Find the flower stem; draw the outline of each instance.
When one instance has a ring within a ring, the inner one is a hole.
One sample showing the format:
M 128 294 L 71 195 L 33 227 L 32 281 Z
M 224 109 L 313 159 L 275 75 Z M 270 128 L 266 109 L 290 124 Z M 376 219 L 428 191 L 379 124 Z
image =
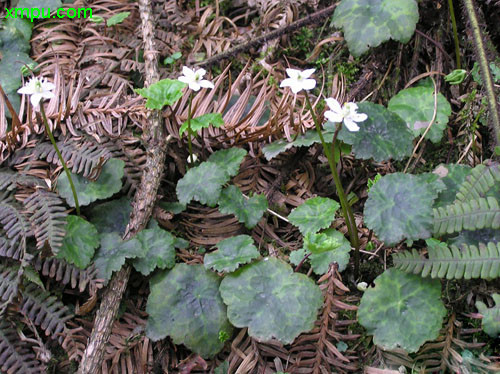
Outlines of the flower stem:
M 448 0 L 448 1 L 450 16 L 452 23 L 455 47 L 456 59 L 456 69 L 461 69 L 460 49 L 458 37 L 457 27 L 455 15 L 454 11 L 453 0 Z
M 73 194 L 77 215 L 80 216 L 80 208 L 78 199 L 75 187 L 72 179 L 71 174 L 67 166 L 57 145 L 53 135 L 48 124 L 47 118 L 44 109 L 42 101 L 40 104 L 41 112 L 45 127 L 46 131 L 59 159 L 68 178 L 69 183 Z
M 193 161 L 192 147 L 191 132 L 191 125 L 192 111 L 191 113 L 192 107 L 192 92 L 191 92 L 189 97 L 188 112 L 188 117 L 187 121 L 188 125 L 188 148 L 189 152 L 188 167 Z
M 321 126 L 313 109 L 307 92 L 306 90 L 305 93 L 306 103 L 310 112 L 323 147 L 324 152 L 327 158 L 334 181 L 336 186 L 337 194 L 341 203 L 342 211 L 347 227 L 351 244 L 351 245 L 355 250 L 355 267 L 354 271 L 356 277 L 359 271 L 359 241 L 357 229 L 351 207 L 349 205 L 338 174 L 335 160 L 333 155 L 325 141 L 321 130 Z

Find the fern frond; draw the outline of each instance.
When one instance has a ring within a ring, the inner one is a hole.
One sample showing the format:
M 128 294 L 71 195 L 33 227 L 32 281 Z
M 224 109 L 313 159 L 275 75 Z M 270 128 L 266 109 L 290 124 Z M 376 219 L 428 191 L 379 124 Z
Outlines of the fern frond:
M 492 162 L 486 165 L 479 165 L 472 169 L 470 174 L 465 182 L 461 186 L 456 196 L 456 201 L 465 202 L 473 199 L 484 198 L 489 190 L 496 184 L 500 182 L 500 163 Z
M 112 157 L 110 152 L 104 147 L 97 143 L 89 141 L 82 141 L 78 142 L 74 140 L 62 141 L 57 143 L 64 160 L 73 173 L 78 174 L 83 174 L 84 177 L 92 178 L 97 177 L 98 170 L 106 161 Z M 33 152 L 35 159 L 44 159 L 53 164 L 59 165 L 60 163 L 56 152 L 51 143 L 47 142 L 37 145 Z
M 445 245 L 428 247 L 428 258 L 423 257 L 417 250 L 407 251 L 393 255 L 394 266 L 403 271 L 416 274 L 420 274 L 424 277 L 455 279 L 466 279 L 477 278 L 490 279 L 500 277 L 500 243 L 495 244 L 490 242 L 486 245 L 481 242 L 478 247 L 473 245 L 463 245 L 461 249 L 453 245 L 449 247 Z
M 8 168 L 2 168 L 0 171 L 0 190 L 2 191 L 4 190 L 9 191 L 13 190 L 16 186 L 18 184 L 24 185 L 32 187 L 39 186 L 45 186 L 46 184 L 40 179 L 34 176 L 30 175 L 26 175 L 19 172 L 16 172 Z
M 0 372 L 5 373 L 40 374 L 44 372 L 44 369 L 39 361 L 35 360 L 35 355 L 32 350 L 30 344 L 24 341 L 20 340 L 14 326 L 3 318 L 0 322 Z
M 500 228 L 500 208 L 497 200 L 492 197 L 472 199 L 466 202 L 459 202 L 434 209 L 434 234 L 438 235 L 449 234 L 466 230 L 474 230 L 486 228 L 496 229 Z
M 37 242 L 37 248 L 41 250 L 47 241 L 54 254 L 57 254 L 65 235 L 66 214 L 62 199 L 57 194 L 40 189 L 39 189 L 24 201 L 24 205 L 31 214 L 30 219 Z
M 32 321 L 43 329 L 47 336 L 51 336 L 62 344 L 63 338 L 60 334 L 66 329 L 65 322 L 73 317 L 67 308 L 57 297 L 52 295 L 48 292 L 41 289 L 31 282 L 22 292 L 23 300 L 21 311 Z
M 34 262 L 34 268 L 43 275 L 54 279 L 64 285 L 70 285 L 71 288 L 78 288 L 79 292 L 84 292 L 87 288 L 90 295 L 94 295 L 104 284 L 104 280 L 98 278 L 97 271 L 93 264 L 83 270 L 78 268 L 73 265 L 68 263 L 62 259 L 54 258 L 41 259 L 38 255 Z
M 3 315 L 6 308 L 17 294 L 18 290 L 18 286 L 20 277 L 19 269 L 15 267 L 10 267 L 0 263 L 0 316 Z
M 3 195 L 0 199 L 0 223 L 3 227 L 4 233 L 0 233 L 0 256 L 9 257 L 18 260 L 23 257 L 26 250 L 26 239 L 32 235 L 31 226 L 22 211 L 20 205 L 16 203 L 11 195 Z

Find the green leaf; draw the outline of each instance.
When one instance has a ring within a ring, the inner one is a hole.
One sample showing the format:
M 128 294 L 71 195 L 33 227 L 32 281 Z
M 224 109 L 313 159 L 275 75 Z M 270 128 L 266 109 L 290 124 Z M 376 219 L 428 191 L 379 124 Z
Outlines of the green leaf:
M 28 280 L 33 283 L 37 285 L 45 291 L 46 291 L 46 289 L 40 277 L 40 275 L 37 270 L 33 267 L 29 265 L 23 268 L 23 276 Z
M 241 148 L 228 148 L 230 149 L 220 150 L 214 153 L 209 157 L 207 161 L 216 164 L 217 168 L 224 170 L 228 178 L 230 178 L 238 174 L 240 165 L 244 158 L 247 154 L 247 151 Z
M 57 257 L 62 258 L 67 262 L 72 264 L 81 269 L 85 269 L 90 263 L 94 255 L 96 249 L 99 245 L 99 238 L 97 230 L 93 225 L 82 218 L 74 215 L 67 216 L 66 234 L 63 240 L 62 246 L 59 250 Z
M 433 117 L 434 111 L 434 88 L 422 87 L 413 87 L 401 91 L 389 100 L 388 109 L 398 114 L 402 119 L 406 121 L 407 125 L 413 133 L 415 137 L 422 135 L 426 130 Z M 446 128 L 451 111 L 451 106 L 445 97 L 441 93 L 437 93 L 437 109 L 435 119 L 426 137 L 434 143 L 438 143 L 442 140 L 443 133 Z
M 136 237 L 144 249 L 145 256 L 134 260 L 133 263 L 134 268 L 141 273 L 146 276 L 150 274 L 157 267 L 161 269 L 172 268 L 175 264 L 175 238 L 173 235 L 157 226 L 151 229 L 146 229 L 139 232 Z
M 90 221 L 97 229 L 100 234 L 105 233 L 117 232 L 121 235 L 123 235 L 128 224 L 132 210 L 131 201 L 126 197 L 122 197 L 122 198 L 95 205 L 90 210 Z
M 8 50 L 4 51 L 0 48 L 0 52 L 3 56 L 0 62 L 0 83 L 9 100 L 17 113 L 19 112 L 21 95 L 16 92 L 22 85 L 21 75 L 22 76 L 21 70 L 25 64 L 31 64 L 33 62 L 26 53 L 22 52 Z M 11 118 L 10 113 L 5 105 L 6 114 Z
M 140 241 L 136 238 L 131 239 L 127 241 L 123 241 L 118 233 L 107 233 L 100 236 L 101 242 L 101 246 L 94 259 L 94 263 L 97 270 L 99 278 L 105 279 L 106 281 L 110 279 L 114 271 L 118 271 L 125 262 L 126 258 L 131 258 L 142 257 L 146 255 L 146 248 L 142 246 Z
M 179 180 L 177 184 L 176 191 L 179 202 L 183 204 L 187 204 L 192 200 L 198 201 L 203 204 L 206 204 L 213 207 L 217 202 L 219 198 L 222 185 L 228 182 L 229 178 L 225 171 L 212 162 L 204 162 L 196 167 L 189 169 L 182 179 Z
M 98 179 L 94 182 L 76 174 L 70 173 L 75 187 L 80 206 L 85 206 L 97 200 L 109 198 L 121 190 L 125 164 L 123 160 L 111 158 L 106 162 Z M 75 202 L 66 172 L 62 172 L 58 178 L 57 187 L 60 195 L 65 198 L 69 206 L 75 207 Z
M 170 336 L 174 344 L 183 344 L 191 350 L 203 357 L 211 357 L 218 353 L 225 344 L 218 339 L 221 331 L 231 336 L 232 328 L 227 319 L 226 308 L 222 301 L 219 291 L 220 279 L 215 273 L 204 269 L 202 265 L 177 264 L 171 271 L 162 272 L 151 279 L 150 286 L 151 291 L 148 300 L 146 309 L 149 316 L 146 329 L 146 335 L 154 341 Z
M 289 221 L 294 225 L 298 227 L 303 236 L 309 232 L 315 233 L 321 229 L 328 228 L 335 218 L 335 213 L 340 206 L 340 204 L 333 200 L 328 198 L 319 197 L 315 197 L 309 199 L 303 204 L 293 210 L 288 217 Z
M 267 145 L 262 148 L 263 153 L 265 158 L 269 161 L 275 157 L 279 154 L 284 152 L 292 147 L 300 147 L 304 146 L 308 147 L 312 145 L 317 143 L 321 143 L 320 138 L 316 130 L 309 130 L 304 134 L 297 137 L 297 139 L 292 142 L 287 142 L 286 140 L 282 139 Z M 330 143 L 332 142 L 335 130 L 335 128 L 323 131 L 323 135 L 325 142 Z
M 339 133 L 338 138 L 348 144 L 352 145 L 353 152 L 358 159 L 368 159 L 372 158 L 376 161 L 379 162 L 391 159 L 400 160 L 411 155 L 413 144 L 413 134 L 408 128 L 404 120 L 381 105 L 367 102 L 359 103 L 359 108 L 358 112 L 367 114 L 368 118 L 360 124 L 360 130 L 356 132 L 350 132 L 344 125 Z
M 267 198 L 263 195 L 254 195 L 247 200 L 243 195 L 239 189 L 233 184 L 222 190 L 218 203 L 220 212 L 228 214 L 234 214 L 240 222 L 244 223 L 248 229 L 252 229 L 259 221 L 268 207 Z
M 104 18 L 100 16 L 94 15 L 89 19 L 89 20 L 94 23 L 99 24 L 104 22 Z
M 500 337 L 500 294 L 494 293 L 492 297 L 495 303 L 495 306 L 488 308 L 483 302 L 477 301 L 475 305 L 479 312 L 483 315 L 482 322 L 482 328 L 484 332 L 494 339 Z
M 358 322 L 366 328 L 368 333 L 374 335 L 374 343 L 386 350 L 403 349 L 410 353 L 415 352 L 427 341 L 436 339 L 442 326 L 443 319 L 446 315 L 446 309 L 441 300 L 441 284 L 439 280 L 433 280 L 393 269 L 388 269 L 375 279 L 375 287 L 367 289 L 363 294 L 358 311 Z
M 334 229 L 329 229 L 319 234 L 307 234 L 304 238 L 304 246 L 301 250 L 293 251 L 290 255 L 290 262 L 297 266 L 307 254 L 311 253 L 305 262 L 309 262 L 315 274 L 322 275 L 326 273 L 331 263 L 336 262 L 339 267 L 339 271 L 342 272 L 348 265 L 350 256 L 349 253 L 351 249 L 350 242 L 346 239 L 342 233 Z M 315 245 L 319 253 L 312 253 L 311 248 L 314 250 Z M 324 243 L 324 246 L 318 246 L 317 243 Z
M 460 187 L 466 179 L 466 178 L 470 173 L 471 167 L 466 165 L 446 164 L 441 164 L 432 172 L 437 175 L 438 175 L 445 185 L 445 189 L 439 194 L 434 204 L 434 208 L 443 207 L 447 205 L 452 204 L 455 200 L 456 195 Z
M 224 122 L 220 113 L 208 113 L 201 116 L 191 119 L 191 130 L 192 134 L 196 134 L 200 130 L 204 128 L 208 128 L 211 124 L 214 127 L 218 128 L 224 125 Z M 182 136 L 184 132 L 188 130 L 188 121 L 184 122 L 179 130 L 179 135 Z
M 112 16 L 108 19 L 106 24 L 107 24 L 108 27 L 113 26 L 114 26 L 123 22 L 130 14 L 130 12 L 126 11 L 128 12 L 124 12 L 118 13 Z
M 33 23 L 29 21 L 29 19 L 19 17 L 15 19 L 9 17 L 2 20 L 0 30 L 0 49 L 4 59 L 7 54 L 14 54 L 20 52 L 26 54 L 30 52 L 30 41 L 32 33 Z M 3 88 L 5 92 L 5 87 L 3 87 Z
M 143 97 L 147 99 L 146 108 L 160 110 L 166 105 L 172 106 L 174 104 L 182 97 L 182 91 L 186 84 L 177 80 L 163 79 L 151 85 L 147 88 L 137 89 L 134 90 Z
M 300 333 L 311 330 L 317 317 L 318 310 L 324 302 L 320 289 L 313 281 L 303 274 L 293 272 L 289 265 L 276 258 L 267 258 L 261 261 L 247 265 L 228 275 L 222 281 L 220 287 L 221 296 L 228 308 L 228 317 L 233 325 L 240 328 L 247 327 L 249 335 L 261 341 L 268 341 L 274 338 L 285 344 L 291 343 Z
M 416 240 L 430 238 L 433 227 L 433 203 L 440 190 L 435 183 L 430 183 L 427 176 L 419 176 L 400 173 L 394 173 L 383 177 L 370 189 L 364 210 L 366 226 L 374 231 L 376 235 L 388 245 L 393 245 L 404 239 Z
M 413 34 L 419 17 L 417 2 L 414 0 L 342 0 L 335 10 L 332 23 L 336 28 L 343 28 L 345 38 L 351 53 L 355 56 L 359 56 L 365 52 L 371 47 L 376 47 L 387 40 L 392 39 L 405 43 L 409 41 Z
M 262 149 L 263 154 L 267 161 L 271 160 L 278 155 L 293 147 L 293 143 L 290 143 L 285 140 L 282 139 L 264 146 Z
M 259 257 L 259 253 L 253 242 L 253 239 L 247 235 L 239 235 L 220 241 L 217 245 L 218 250 L 205 255 L 204 260 L 204 264 L 205 268 L 209 269 L 211 268 L 218 272 L 225 272 L 227 273 L 235 271 L 241 264 L 245 264 L 258 257 Z
M 177 202 L 171 202 L 161 201 L 157 204 L 163 209 L 174 214 L 178 214 L 182 212 L 186 209 L 186 204 L 184 204 Z

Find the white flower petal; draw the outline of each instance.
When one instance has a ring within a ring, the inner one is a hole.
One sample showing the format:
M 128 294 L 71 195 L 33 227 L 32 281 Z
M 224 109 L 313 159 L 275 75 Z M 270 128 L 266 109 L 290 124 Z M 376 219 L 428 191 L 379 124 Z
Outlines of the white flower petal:
M 355 132 L 359 130 L 359 126 L 353 121 L 349 118 L 344 118 L 344 122 L 348 130 L 352 132 Z
M 204 78 L 202 77 L 206 74 L 206 70 L 202 68 L 201 68 L 197 70 L 196 69 L 195 76 L 199 77 L 199 79 Z
M 313 79 L 304 79 L 302 83 L 302 88 L 306 90 L 310 90 L 314 88 L 316 85 L 316 81 Z
M 36 93 L 34 94 L 32 94 L 30 98 L 31 104 L 34 106 L 32 107 L 37 107 L 39 104 L 42 98 L 42 94 Z
M 292 87 L 290 86 L 295 85 L 296 80 L 291 78 L 287 78 L 283 80 L 280 85 L 281 88 L 286 87 Z
M 48 91 L 47 92 L 43 92 L 39 94 L 45 99 L 50 99 L 54 97 L 56 95 L 52 92 Z
M 290 86 L 293 93 L 296 94 L 302 90 L 304 88 L 299 84 L 293 84 Z
M 304 78 L 308 78 L 314 73 L 316 69 L 314 68 L 312 69 L 307 69 L 301 72 L 301 76 Z
M 354 113 L 350 115 L 349 114 L 349 118 L 356 122 L 361 122 L 365 121 L 368 117 L 366 114 L 362 113 Z
M 324 114 L 325 118 L 327 118 L 330 122 L 339 123 L 343 121 L 343 117 L 341 113 L 334 112 L 332 111 L 326 111 Z
M 55 85 L 53 83 L 46 81 L 42 81 L 42 90 L 45 91 L 50 91 L 54 89 L 55 89 Z
M 26 94 L 31 95 L 33 93 L 33 89 L 27 85 L 26 85 L 18 89 L 17 93 L 22 94 Z
M 342 108 L 340 104 L 336 99 L 332 98 L 328 98 L 325 100 L 330 110 L 338 114 L 342 115 Z
M 189 84 L 189 88 L 194 91 L 199 91 L 201 87 L 199 83 L 195 81 L 190 81 Z
M 184 83 L 188 84 L 192 81 L 190 79 L 185 76 L 181 76 L 177 79 L 180 81 Z
M 291 78 L 294 79 L 298 79 L 301 73 L 301 71 L 296 69 L 287 68 L 286 71 L 287 75 Z
M 345 105 L 349 110 L 350 113 L 354 113 L 356 112 L 358 108 L 357 104 L 356 104 L 352 102 L 348 102 L 350 103 L 346 103 Z
M 200 86 L 204 88 L 208 88 L 212 89 L 214 88 L 214 84 L 211 82 L 207 80 L 202 80 L 198 82 Z
M 195 76 L 195 72 L 186 66 L 183 66 L 182 70 L 183 74 L 184 75 L 188 78 L 193 77 Z

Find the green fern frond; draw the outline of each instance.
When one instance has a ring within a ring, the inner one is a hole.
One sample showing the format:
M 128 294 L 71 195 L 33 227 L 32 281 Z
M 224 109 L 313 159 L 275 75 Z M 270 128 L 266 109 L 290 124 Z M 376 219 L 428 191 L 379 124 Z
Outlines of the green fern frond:
M 474 199 L 484 198 L 489 190 L 496 184 L 500 183 L 500 164 L 491 161 L 488 165 L 479 165 L 472 169 L 470 174 L 465 182 L 461 186 L 456 196 L 456 202 L 465 202 Z
M 500 228 L 500 208 L 497 200 L 492 197 L 472 199 L 466 202 L 457 202 L 447 206 L 434 209 L 434 235 L 450 234 L 455 232 L 459 232 L 463 230 L 474 230 L 486 228 L 496 229 Z
M 22 207 L 13 199 L 12 195 L 2 195 L 0 198 L 0 223 L 3 227 L 3 233 L 0 229 L 0 256 L 9 257 L 18 260 L 24 257 L 24 254 L 26 250 L 26 239 L 32 235 L 30 224 L 22 211 Z
M 66 328 L 66 321 L 73 317 L 65 305 L 59 301 L 57 297 L 52 295 L 48 292 L 41 289 L 31 282 L 22 292 L 23 300 L 21 311 L 32 321 L 43 329 L 47 336 L 51 336 L 55 339 L 62 343 L 63 338 L 61 334 Z
M 99 144 L 91 141 L 82 141 L 78 142 L 74 140 L 62 141 L 57 143 L 63 158 L 73 173 L 80 174 L 87 178 L 94 178 L 98 176 L 99 169 L 106 161 L 112 157 L 110 152 L 106 148 Z M 53 164 L 60 165 L 60 161 L 54 148 L 51 143 L 47 142 L 37 145 L 33 152 L 35 159 L 44 159 Z
M 16 331 L 15 326 L 3 318 L 0 322 L 0 373 L 42 374 L 45 370 L 39 361 L 35 360 L 35 355 L 29 342 L 20 340 L 19 336 Z
M 449 247 L 445 245 L 439 245 L 428 247 L 428 258 L 423 257 L 417 250 L 406 251 L 393 255 L 394 266 L 403 271 L 416 274 L 420 274 L 424 277 L 455 279 L 468 279 L 477 278 L 490 279 L 500 277 L 500 244 L 488 243 L 487 245 L 480 243 L 478 247 L 474 246 L 463 245 L 461 249 L 453 245 Z
M 37 248 L 42 249 L 47 242 L 55 255 L 61 246 L 65 235 L 66 214 L 62 199 L 57 194 L 40 189 L 27 198 L 24 202 L 26 208 L 31 214 L 30 219 L 37 242 Z

